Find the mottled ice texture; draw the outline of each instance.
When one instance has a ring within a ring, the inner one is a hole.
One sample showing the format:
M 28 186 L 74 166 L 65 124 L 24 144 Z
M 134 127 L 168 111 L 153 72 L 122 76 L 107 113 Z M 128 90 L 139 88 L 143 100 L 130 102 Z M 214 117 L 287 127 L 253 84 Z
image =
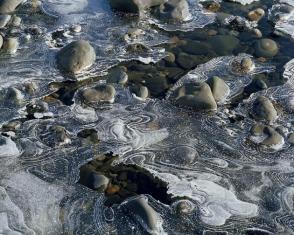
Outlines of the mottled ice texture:
M 294 2 L 290 0 L 282 0 L 278 3 L 274 5 L 273 5 L 269 12 L 269 20 L 273 21 L 275 25 L 275 33 L 278 35 L 285 35 L 289 37 L 294 38 Z

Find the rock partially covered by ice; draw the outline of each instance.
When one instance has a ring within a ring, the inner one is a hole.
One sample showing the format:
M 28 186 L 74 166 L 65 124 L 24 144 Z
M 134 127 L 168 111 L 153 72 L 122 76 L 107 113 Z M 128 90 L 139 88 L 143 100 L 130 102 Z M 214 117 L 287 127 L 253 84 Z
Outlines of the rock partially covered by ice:
M 158 234 L 161 232 L 160 234 L 164 234 L 161 231 L 162 231 L 161 224 L 162 224 L 162 220 L 160 216 L 148 203 L 148 202 L 144 196 L 141 196 L 130 199 L 122 204 L 123 208 L 127 211 L 136 219 L 137 219 L 140 224 L 151 234 Z
M 18 156 L 20 153 L 16 145 L 10 138 L 0 135 L 0 158 L 9 157 L 11 157 Z
M 183 180 L 178 180 L 178 181 L 170 183 L 168 192 L 175 196 L 182 197 L 187 197 L 192 199 L 199 203 L 201 220 L 205 223 L 214 226 L 220 226 L 225 224 L 226 220 L 233 216 L 238 216 L 246 218 L 256 217 L 258 213 L 258 207 L 254 204 L 246 202 L 240 201 L 233 192 L 211 181 L 207 180 L 202 180 L 198 179 L 190 182 Z M 171 178 L 176 179 L 175 176 Z
M 0 14 L 4 14 L 13 12 L 24 0 L 0 0 Z

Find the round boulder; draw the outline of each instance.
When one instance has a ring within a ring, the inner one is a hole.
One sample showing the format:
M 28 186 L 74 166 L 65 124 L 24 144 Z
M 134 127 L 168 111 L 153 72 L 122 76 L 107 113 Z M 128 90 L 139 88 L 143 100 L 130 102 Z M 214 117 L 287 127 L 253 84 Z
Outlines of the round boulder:
M 103 85 L 98 85 L 93 88 L 89 88 L 85 89 L 82 93 L 82 96 L 85 102 L 87 103 L 106 102 L 113 103 L 116 92 L 115 88 L 111 85 L 107 85 L 101 84 Z
M 13 12 L 24 0 L 0 0 L 0 14 L 5 14 Z
M 175 103 L 180 106 L 188 107 L 192 108 L 197 111 L 206 111 L 215 110 L 217 109 L 217 105 L 214 98 L 211 90 L 208 84 L 204 82 L 203 83 L 199 82 L 194 82 L 196 83 L 191 83 L 185 84 L 181 87 L 176 90 L 175 93 Z
M 278 115 L 276 110 L 273 105 L 269 99 L 263 96 L 259 96 L 254 102 L 252 108 L 252 116 L 253 116 L 255 120 L 261 120 L 270 121 L 270 122 L 275 120 L 276 119 Z
M 158 10 L 156 13 L 160 18 L 169 20 L 170 19 L 178 21 L 185 21 L 189 19 L 190 15 L 188 2 L 185 0 L 170 0 L 160 6 L 157 10 Z
M 229 94 L 230 93 L 230 89 L 228 85 L 226 84 L 224 80 L 216 76 L 214 76 L 212 77 L 205 82 L 210 86 L 214 98 L 216 102 L 221 102 L 225 100 Z
M 255 52 L 256 56 L 260 57 L 269 58 L 273 57 L 277 54 L 279 50 L 278 46 L 276 42 L 270 39 L 269 39 L 266 38 L 258 40 L 255 44 Z
M 82 40 L 78 41 L 76 41 L 72 42 L 60 50 L 57 55 L 57 62 L 60 67 L 64 70 L 68 72 L 75 73 L 77 73 L 91 66 L 94 62 L 96 58 L 95 50 L 94 49 L 90 44 L 89 42 Z

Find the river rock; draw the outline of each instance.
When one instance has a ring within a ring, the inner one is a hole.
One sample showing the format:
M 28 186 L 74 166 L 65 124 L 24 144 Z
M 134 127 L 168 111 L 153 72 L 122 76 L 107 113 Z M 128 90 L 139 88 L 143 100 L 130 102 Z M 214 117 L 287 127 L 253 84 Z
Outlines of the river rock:
M 276 42 L 270 39 L 264 38 L 265 39 L 261 39 L 257 41 L 256 40 L 255 47 L 255 52 L 256 56 L 260 57 L 269 58 L 273 57 L 277 54 L 279 50 L 278 46 Z
M 147 87 L 142 85 L 134 85 L 130 87 L 130 91 L 138 98 L 144 100 L 147 98 L 148 98 L 149 94 L 149 91 Z
M 197 111 L 204 111 L 215 110 L 217 109 L 217 105 L 215 101 L 211 90 L 208 84 L 204 82 L 193 82 L 195 83 L 191 83 L 185 84 L 179 88 L 175 91 L 175 103 L 179 105 L 180 106 L 188 107 L 192 108 Z
M 158 231 L 158 227 L 160 219 L 160 217 L 157 213 L 148 203 L 147 199 L 143 196 L 139 196 L 131 199 L 126 202 L 122 203 L 123 208 L 138 220 L 142 227 L 146 229 L 149 233 L 154 234 Z
M 185 0 L 168 0 L 167 2 L 161 5 L 156 13 L 160 18 L 165 19 L 170 19 L 178 21 L 185 21 L 189 19 L 190 17 L 189 6 L 187 1 Z
M 277 112 L 273 105 L 269 99 L 263 96 L 259 96 L 254 102 L 252 108 L 252 115 L 256 121 L 257 120 L 274 121 L 277 117 Z
M 294 145 L 294 133 L 290 133 L 288 137 L 288 142 L 292 145 Z
M 0 28 L 4 28 L 8 23 L 10 21 L 11 17 L 10 15 L 4 14 L 5 15 L 0 15 Z
M 119 66 L 112 69 L 107 76 L 107 82 L 110 83 L 122 84 L 122 85 L 127 83 L 128 79 L 128 76 L 126 72 L 127 72 L 127 68 L 123 66 Z
M 200 42 L 191 40 L 187 40 L 183 46 L 181 46 L 181 49 L 185 52 L 189 54 L 199 55 L 203 55 L 208 53 L 211 48 L 209 44 L 204 42 Z
M 69 135 L 67 131 L 63 126 L 57 125 L 52 125 L 54 126 L 50 126 L 49 131 L 50 136 L 51 134 L 51 138 L 48 138 L 49 142 L 47 143 L 51 146 L 56 146 L 65 144 L 70 143 L 70 140 Z M 52 141 L 54 142 L 51 142 Z
M 239 45 L 239 41 L 235 36 L 229 35 L 217 35 L 215 36 L 209 37 L 207 41 L 208 41 L 213 49 L 217 54 L 222 56 L 232 54 L 233 50 Z
M 8 87 L 6 92 L 5 99 L 7 102 L 16 103 L 14 104 L 19 104 L 23 102 L 24 100 L 24 96 L 21 91 L 16 88 L 12 87 Z
M 268 88 L 267 84 L 261 79 L 259 78 L 255 78 L 257 79 L 253 79 L 250 84 L 249 84 L 244 88 L 244 92 L 248 94 L 251 94 L 259 91 L 264 90 Z
M 13 12 L 24 0 L 0 0 L 0 14 L 5 14 Z
M 134 13 L 139 13 L 141 10 L 155 6 L 157 6 L 165 2 L 165 0 L 109 0 L 110 6 L 115 10 L 123 12 Z
M 220 102 L 224 101 L 229 94 L 230 93 L 230 89 L 228 85 L 226 84 L 224 80 L 216 76 L 214 76 L 212 77 L 205 82 L 210 86 L 214 98 L 216 102 Z
M 284 138 L 276 131 L 272 128 L 268 126 L 267 125 L 264 129 L 264 134 L 268 135 L 267 136 L 267 138 L 262 141 L 262 144 L 268 146 L 273 146 L 282 145 L 284 142 Z
M 7 53 L 11 54 L 15 54 L 19 46 L 19 43 L 17 38 L 6 38 L 3 43 L 3 50 Z
M 21 22 L 22 21 L 20 17 L 16 16 L 14 16 L 13 15 L 11 24 L 15 27 L 16 27 L 20 26 Z
M 90 44 L 89 42 L 82 40 L 78 41 L 76 41 L 72 42 L 60 50 L 57 55 L 57 62 L 59 66 L 63 69 L 68 72 L 77 73 L 85 69 L 93 64 L 96 58 L 95 50 L 94 49 Z
M 110 181 L 108 178 L 101 174 L 95 171 L 91 168 L 87 166 L 83 166 L 80 170 L 80 183 L 90 188 L 91 189 L 101 191 L 105 191 L 108 186 Z
M 82 96 L 85 102 L 87 103 L 106 102 L 113 103 L 116 92 L 115 88 L 111 85 L 100 84 L 102 85 L 98 85 L 93 88 L 89 88 L 85 89 L 82 93 Z
M 258 9 L 253 10 L 248 13 L 247 18 L 251 21 L 258 21 L 265 15 L 265 11 L 261 8 L 256 8 Z

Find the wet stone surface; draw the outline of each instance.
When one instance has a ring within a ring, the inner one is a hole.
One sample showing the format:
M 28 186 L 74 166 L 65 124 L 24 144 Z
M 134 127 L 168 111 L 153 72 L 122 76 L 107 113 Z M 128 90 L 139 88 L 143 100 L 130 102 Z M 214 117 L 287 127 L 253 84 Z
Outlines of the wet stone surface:
M 0 234 L 139 234 L 167 235 L 222 234 L 293 234 L 294 113 L 293 4 L 291 0 L 237 0 L 231 1 L 163 0 L 46 0 L 42 1 L 0 0 Z

